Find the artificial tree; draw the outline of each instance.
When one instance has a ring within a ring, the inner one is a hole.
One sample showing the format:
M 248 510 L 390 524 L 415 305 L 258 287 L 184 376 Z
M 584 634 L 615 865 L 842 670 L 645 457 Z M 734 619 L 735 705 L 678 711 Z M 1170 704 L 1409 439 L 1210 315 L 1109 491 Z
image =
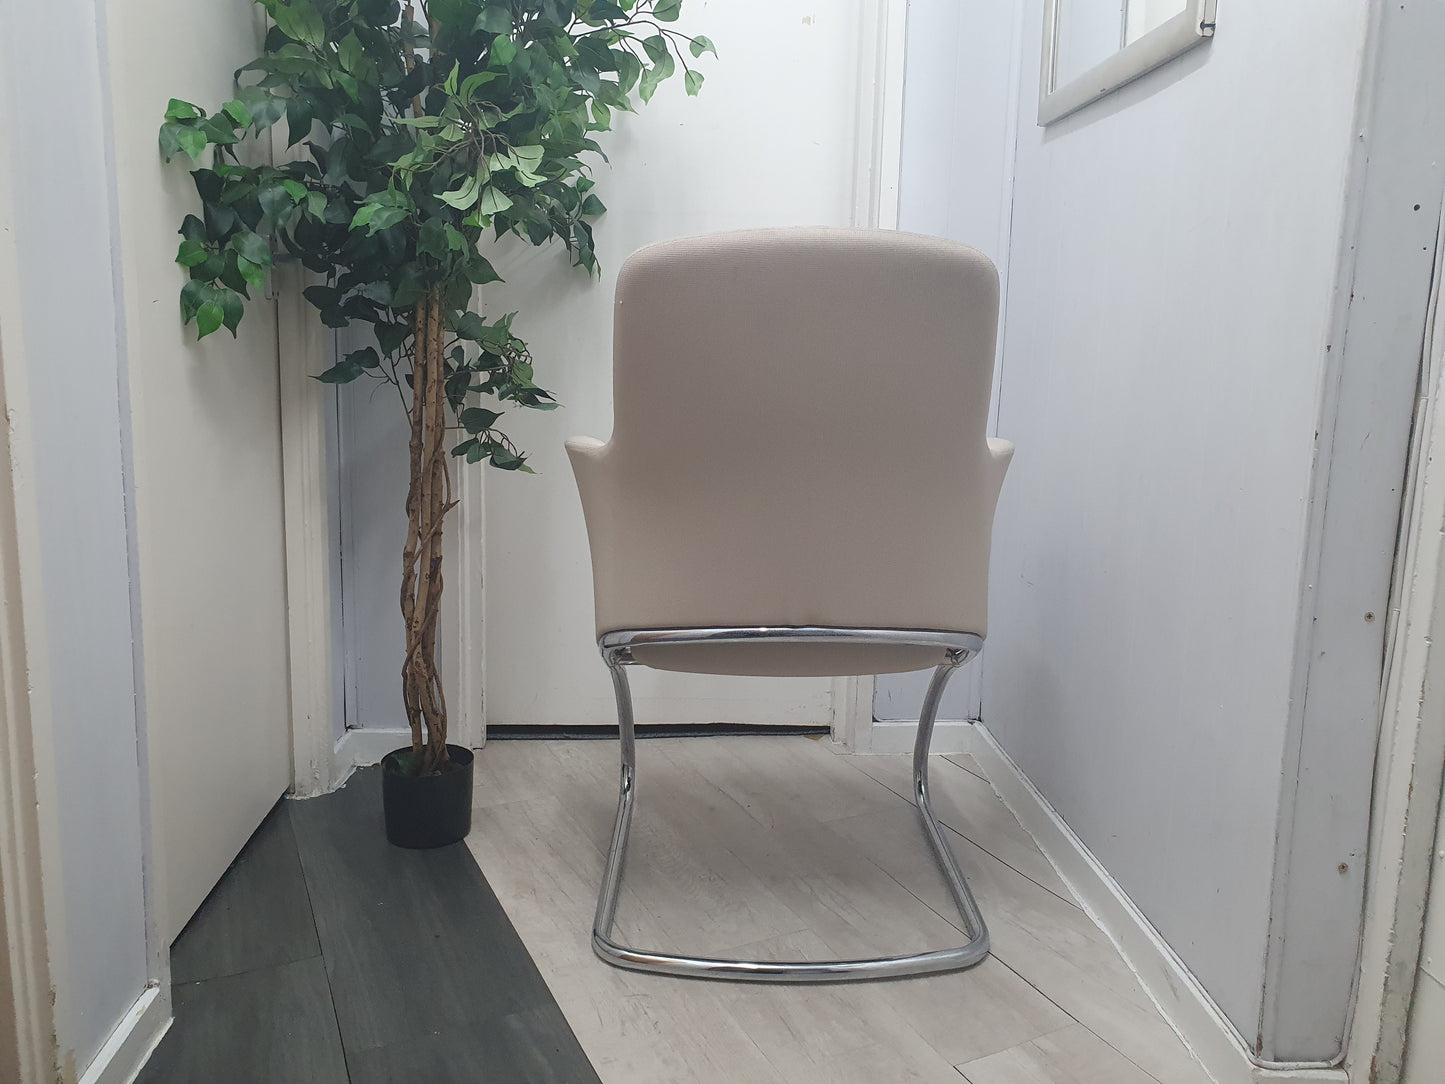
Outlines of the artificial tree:
M 534 380 L 532 357 L 513 329 L 515 312 L 489 319 L 473 309 L 474 289 L 501 278 L 479 247 L 484 235 L 516 234 L 539 246 L 560 239 L 577 266 L 596 272 L 591 222 L 604 212 L 582 155 L 602 152 L 592 135 L 609 130 L 614 110 L 631 111 L 634 88 L 644 103 L 680 65 L 688 94 L 697 94 L 704 77 L 687 63 L 714 49 L 709 39 L 675 31 L 682 0 L 420 0 L 421 15 L 393 0 L 258 0 L 272 20 L 263 55 L 237 72 L 237 96 L 213 113 L 172 99 L 158 137 L 164 159 L 188 154 L 203 212 L 184 217 L 177 261 L 190 271 L 180 295 L 182 322 L 195 322 L 199 338 L 225 327 L 234 335 L 252 290 L 262 287 L 276 245 L 326 281 L 304 291 L 328 327 L 370 324 L 376 343 L 348 353 L 318 379 L 340 385 L 365 376 L 393 384 L 410 423 L 407 537 L 402 558 L 401 610 L 405 625 L 403 699 L 413 739 L 408 771 L 429 776 L 447 763 L 447 706 L 436 662 L 436 632 L 442 588 L 442 526 L 452 500 L 448 455 L 506 470 L 529 471 L 525 455 L 498 425 L 502 402 L 544 411 L 557 404 Z M 298 159 L 276 166 L 243 164 L 237 147 L 283 121 Z

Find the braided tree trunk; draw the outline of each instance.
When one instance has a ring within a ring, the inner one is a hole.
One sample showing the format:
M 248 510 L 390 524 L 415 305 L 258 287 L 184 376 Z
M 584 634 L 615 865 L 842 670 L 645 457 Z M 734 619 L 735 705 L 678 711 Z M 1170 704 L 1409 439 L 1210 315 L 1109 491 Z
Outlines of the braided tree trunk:
M 412 736 L 412 750 L 419 755 L 419 772 L 431 774 L 447 762 L 447 708 L 436 660 L 436 632 L 443 586 L 442 565 L 443 522 L 453 505 L 447 458 L 443 302 L 440 294 L 428 294 L 414 311 L 413 395 L 410 416 L 410 481 L 407 499 L 408 532 L 403 557 L 403 576 L 400 600 L 406 627 L 406 652 L 402 670 L 403 698 Z

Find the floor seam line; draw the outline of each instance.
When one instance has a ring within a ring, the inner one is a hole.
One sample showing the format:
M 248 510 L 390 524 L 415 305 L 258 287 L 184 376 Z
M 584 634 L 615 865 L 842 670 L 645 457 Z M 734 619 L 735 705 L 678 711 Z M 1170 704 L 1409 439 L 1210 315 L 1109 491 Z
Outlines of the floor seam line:
M 345 1034 L 341 1026 L 333 982 L 332 970 L 327 960 L 317 920 L 315 907 L 312 897 L 310 879 L 301 852 L 303 844 L 290 818 L 290 810 L 288 806 L 287 813 L 287 821 L 296 845 L 298 866 L 300 866 L 303 886 L 305 890 L 308 910 L 318 947 L 318 955 L 322 961 L 324 973 L 339 1045 L 341 1050 L 347 1081 L 351 1082 L 351 1069 Z
M 935 809 L 935 815 L 940 825 L 992 857 L 1011 870 L 1063 902 L 1081 911 L 1084 910 L 1077 900 L 1060 894 L 1058 891 L 1040 882 L 1026 872 L 1018 868 L 963 832 L 951 825 Z M 870 776 L 860 768 L 856 768 L 859 772 L 899 798 L 911 808 L 916 808 L 911 798 L 885 783 Z M 1047 856 L 1040 855 L 1047 861 Z M 985 779 L 980 780 L 984 782 L 989 782 Z
M 1083 1028 L 1143 1073 L 1157 1084 L 1162 1084 L 1162 1081 L 1114 1043 L 1076 1016 L 1025 975 L 1003 958 L 991 953 L 1001 964 L 1072 1020 L 1074 1024 Z M 1045 1033 L 1045 1036 L 1055 1034 L 1059 1031 L 1066 1030 L 1070 1025 Z M 1160 1013 L 1160 1019 L 1172 1029 L 1172 1025 Z M 1195 1060 L 1191 1054 L 1191 1061 Z M 1027 1044 L 1015 1044 L 1021 1046 Z
M 173 979 L 171 985 L 173 989 L 181 987 L 192 987 L 208 982 L 239 977 L 277 968 L 321 958 L 322 954 L 319 950 L 315 953 L 284 960 L 279 960 L 236 971 L 228 971 L 222 974 L 210 975 L 199 978 L 177 980 Z

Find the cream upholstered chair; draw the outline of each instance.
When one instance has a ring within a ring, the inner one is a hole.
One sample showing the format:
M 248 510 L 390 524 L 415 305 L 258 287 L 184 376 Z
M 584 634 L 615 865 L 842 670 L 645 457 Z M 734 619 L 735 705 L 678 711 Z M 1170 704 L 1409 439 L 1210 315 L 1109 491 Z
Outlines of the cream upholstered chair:
M 986 632 L 986 587 L 992 516 L 1013 446 L 985 435 L 997 325 L 998 279 L 990 260 L 972 248 L 890 230 L 790 229 L 733 232 L 647 246 L 624 263 L 616 289 L 614 345 L 615 425 L 609 443 L 583 438 L 567 442 L 590 537 L 599 643 L 618 701 L 622 756 L 619 808 L 593 930 L 594 951 L 615 966 L 681 975 L 786 982 L 880 978 L 968 967 L 988 954 L 988 932 L 928 804 L 927 755 L 940 696 L 953 670 L 979 650 Z M 914 751 L 914 794 L 922 826 L 972 939 L 964 947 L 876 959 L 780 963 L 686 957 L 624 947 L 611 938 L 635 790 L 635 734 L 625 666 L 635 663 L 661 669 L 736 675 L 859 675 L 936 668 L 924 702 Z

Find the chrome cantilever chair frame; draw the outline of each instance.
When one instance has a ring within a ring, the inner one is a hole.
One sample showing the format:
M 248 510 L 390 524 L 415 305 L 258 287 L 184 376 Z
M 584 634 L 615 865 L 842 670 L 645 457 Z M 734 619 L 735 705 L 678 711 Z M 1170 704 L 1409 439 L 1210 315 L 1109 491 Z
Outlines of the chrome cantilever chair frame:
M 983 641 L 976 635 L 921 630 L 756 627 L 617 631 L 600 636 L 599 647 L 611 673 L 618 706 L 621 753 L 620 793 L 615 823 L 593 927 L 593 949 L 602 960 L 621 968 L 686 977 L 779 983 L 818 983 L 884 979 L 964 969 L 984 960 L 989 951 L 989 931 L 930 806 L 928 787 L 928 754 L 940 700 L 953 671 L 978 652 Z M 922 828 L 971 940 L 962 946 L 908 955 L 825 961 L 756 961 L 686 956 L 626 947 L 612 938 L 636 790 L 636 748 L 631 697 L 625 667 L 633 663 L 633 647 L 688 644 L 730 644 L 758 642 L 820 644 L 879 644 L 943 648 L 945 660 L 935 669 L 923 703 L 913 756 L 913 796 Z

